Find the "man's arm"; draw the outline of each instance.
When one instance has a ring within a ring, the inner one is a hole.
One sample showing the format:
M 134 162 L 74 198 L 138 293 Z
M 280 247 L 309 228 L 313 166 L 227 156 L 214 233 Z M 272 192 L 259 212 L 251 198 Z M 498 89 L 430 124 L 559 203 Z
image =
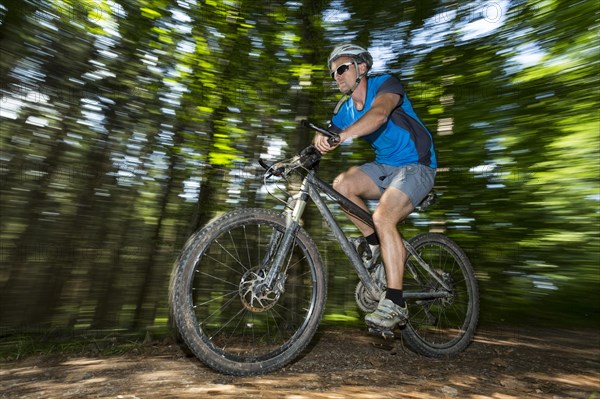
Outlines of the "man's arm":
M 401 95 L 394 93 L 383 93 L 376 97 L 371 108 L 356 122 L 340 133 L 340 143 L 351 138 L 355 138 L 368 135 L 374 132 L 382 126 L 388 119 L 393 110 L 397 107 L 401 100 Z M 314 145 L 321 153 L 325 153 L 338 146 L 330 146 L 327 141 L 327 137 L 318 133 L 314 140 Z
M 394 93 L 385 93 L 376 97 L 370 110 L 365 113 L 359 120 L 342 132 L 340 134 L 341 142 L 351 138 L 365 136 L 374 132 L 387 122 L 391 113 L 398 105 L 401 99 L 401 95 Z

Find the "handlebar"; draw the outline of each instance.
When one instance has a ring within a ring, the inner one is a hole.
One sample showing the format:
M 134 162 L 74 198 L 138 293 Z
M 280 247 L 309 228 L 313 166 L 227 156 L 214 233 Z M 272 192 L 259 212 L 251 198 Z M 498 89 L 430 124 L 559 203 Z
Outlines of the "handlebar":
M 258 161 L 261 166 L 266 170 L 266 177 L 275 176 L 286 176 L 296 169 L 301 168 L 307 170 L 312 170 L 318 165 L 322 155 L 312 144 L 304 149 L 297 155 L 290 159 L 277 162 L 269 166 L 264 160 L 260 159 Z
M 258 159 L 259 164 L 266 170 L 266 177 L 275 176 L 286 176 L 294 170 L 298 168 L 302 168 L 308 170 L 314 169 L 318 165 L 322 155 L 312 144 L 302 150 L 299 154 L 288 160 L 277 162 L 269 166 L 263 159 Z M 340 138 L 338 134 L 326 129 L 317 126 L 307 120 L 303 120 L 301 123 L 303 127 L 307 127 L 327 136 L 329 144 L 333 146 L 340 142 Z

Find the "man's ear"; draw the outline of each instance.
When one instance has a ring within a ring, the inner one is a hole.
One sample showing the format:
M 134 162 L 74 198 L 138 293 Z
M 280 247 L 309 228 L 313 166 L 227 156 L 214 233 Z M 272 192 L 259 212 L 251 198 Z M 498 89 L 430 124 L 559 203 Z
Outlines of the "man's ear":
M 358 65 L 359 69 L 359 74 L 362 75 L 367 73 L 367 65 L 366 63 L 362 63 Z

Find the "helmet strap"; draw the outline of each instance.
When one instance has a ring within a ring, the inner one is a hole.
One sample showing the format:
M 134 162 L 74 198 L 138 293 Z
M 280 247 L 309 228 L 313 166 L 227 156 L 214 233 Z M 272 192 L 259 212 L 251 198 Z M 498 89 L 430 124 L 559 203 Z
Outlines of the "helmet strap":
M 356 73 L 356 79 L 354 84 L 352 88 L 348 91 L 344 93 L 346 96 L 350 96 L 358 86 L 360 82 L 362 79 L 366 74 L 361 74 L 359 75 L 358 65 L 359 65 L 356 60 L 357 59 L 353 59 L 354 64 Z M 340 107 L 336 107 L 336 111 L 338 108 Z

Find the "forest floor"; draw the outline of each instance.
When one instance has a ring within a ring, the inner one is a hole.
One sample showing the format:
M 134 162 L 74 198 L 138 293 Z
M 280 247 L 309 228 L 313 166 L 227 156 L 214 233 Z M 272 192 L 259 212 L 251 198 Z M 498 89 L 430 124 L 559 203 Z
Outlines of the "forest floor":
M 389 341 L 370 336 L 358 328 L 322 328 L 303 355 L 284 369 L 267 375 L 247 377 L 226 376 L 212 371 L 172 342 L 148 342 L 124 353 L 109 355 L 89 349 L 80 354 L 60 354 L 30 355 L 21 359 L 0 362 L 0 399 L 31 398 L 117 398 L 121 399 L 146 398 L 198 398 L 237 399 L 244 398 L 293 399 L 316 398 L 348 399 L 409 398 L 429 399 L 448 398 L 492 399 L 528 398 L 561 399 L 565 398 L 600 399 L 600 330 L 583 331 L 535 329 L 481 329 L 471 347 L 452 359 L 431 359 L 414 354 L 403 347 L 400 339 Z

